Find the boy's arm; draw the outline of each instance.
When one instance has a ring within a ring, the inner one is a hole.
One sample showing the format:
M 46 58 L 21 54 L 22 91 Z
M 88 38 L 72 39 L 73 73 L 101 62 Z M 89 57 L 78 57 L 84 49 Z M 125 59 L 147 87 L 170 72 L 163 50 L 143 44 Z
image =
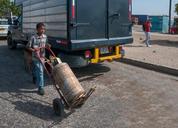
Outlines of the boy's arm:
M 49 48 L 51 48 L 51 44 L 47 43 L 46 42 L 46 47 Z
M 48 37 L 45 45 L 47 48 L 51 48 L 51 44 L 49 44 L 48 39 Z
M 32 37 L 28 43 L 27 42 L 26 49 L 31 52 L 35 52 L 36 51 L 33 47 L 32 49 L 33 41 L 34 39 Z
M 26 49 L 31 52 L 32 52 L 36 51 L 32 48 L 29 48 L 27 47 Z
M 150 23 L 150 27 L 152 27 L 151 21 Z

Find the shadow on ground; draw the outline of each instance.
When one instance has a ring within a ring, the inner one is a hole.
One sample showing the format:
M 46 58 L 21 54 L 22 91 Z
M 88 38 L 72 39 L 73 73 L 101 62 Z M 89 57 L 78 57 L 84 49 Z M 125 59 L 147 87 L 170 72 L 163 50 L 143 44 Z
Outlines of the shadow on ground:
M 178 48 L 178 41 L 163 40 L 150 40 L 151 45 L 156 45 L 168 47 L 174 47 Z M 139 45 L 133 45 L 131 44 L 123 46 L 125 47 L 145 47 L 146 46 L 145 41 L 146 40 L 141 40 L 143 41 L 139 41 L 141 45 L 137 44 Z
M 76 76 L 79 80 L 80 82 L 88 80 L 92 80 L 97 77 L 103 75 L 105 73 L 110 71 L 110 68 L 101 64 L 96 64 L 94 65 L 90 65 L 86 67 L 80 68 L 78 68 L 72 69 Z
M 123 46 L 126 47 L 146 47 L 143 45 L 125 45 L 127 46 Z
M 152 40 L 150 41 L 152 45 L 157 45 L 169 47 L 174 47 L 178 48 L 178 42 L 176 41 L 162 40 Z

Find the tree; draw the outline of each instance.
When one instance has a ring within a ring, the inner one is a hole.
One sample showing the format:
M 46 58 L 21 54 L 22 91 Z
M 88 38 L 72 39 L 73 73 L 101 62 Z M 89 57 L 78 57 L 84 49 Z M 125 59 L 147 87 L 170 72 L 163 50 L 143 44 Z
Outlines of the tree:
M 178 3 L 176 4 L 175 5 L 175 11 L 177 15 L 178 13 Z
M 14 3 L 9 0 L 0 0 L 0 6 L 1 4 L 0 9 L 0 17 L 5 16 L 9 16 L 12 11 L 13 15 L 18 15 L 16 16 L 20 15 L 20 8 L 16 6 L 15 5 Z

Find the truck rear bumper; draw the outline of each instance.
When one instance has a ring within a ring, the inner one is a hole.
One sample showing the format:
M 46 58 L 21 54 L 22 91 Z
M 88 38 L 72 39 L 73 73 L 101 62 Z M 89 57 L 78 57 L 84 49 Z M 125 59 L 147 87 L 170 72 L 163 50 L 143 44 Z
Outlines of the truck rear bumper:
M 100 56 L 100 52 L 99 48 L 95 48 L 94 56 L 93 57 L 90 61 L 90 63 L 94 63 L 93 64 L 105 61 L 112 61 L 116 59 L 120 59 L 122 56 L 120 49 L 122 49 L 118 46 L 116 46 L 115 49 L 115 53 L 111 55 L 107 56 L 103 56 L 103 57 Z
M 129 44 L 133 42 L 133 37 L 131 36 L 127 36 L 129 37 L 112 38 L 106 39 L 107 38 L 99 39 L 83 40 L 71 40 L 71 49 L 72 51 L 79 50 L 90 49 L 98 47 L 113 45 L 114 46 L 118 45 Z
M 86 58 L 83 56 L 80 55 L 76 56 L 78 55 L 66 54 L 58 54 L 58 56 L 63 62 L 67 62 L 68 63 L 70 67 L 75 68 L 84 67 L 88 65 L 89 64 L 95 64 L 106 61 L 110 61 L 108 62 L 115 60 L 115 59 L 119 59 L 123 57 L 123 55 L 121 51 L 121 46 L 116 46 L 114 51 L 115 51 L 112 55 L 100 56 L 100 50 L 99 48 L 95 48 L 94 51 L 93 56 L 92 54 L 92 58 Z

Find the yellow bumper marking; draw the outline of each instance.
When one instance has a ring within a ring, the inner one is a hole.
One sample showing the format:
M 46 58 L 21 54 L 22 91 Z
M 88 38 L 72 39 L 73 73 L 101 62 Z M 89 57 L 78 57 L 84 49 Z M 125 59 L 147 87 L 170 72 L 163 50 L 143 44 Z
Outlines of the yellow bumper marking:
M 119 51 L 119 46 L 116 46 L 115 49 L 115 55 L 112 55 L 103 57 L 99 57 L 99 52 L 100 54 L 99 48 L 95 48 L 95 52 L 94 57 L 95 58 L 91 59 L 91 63 L 96 63 L 101 62 L 106 60 L 111 61 L 114 59 L 118 59 L 121 58 L 121 55 Z

